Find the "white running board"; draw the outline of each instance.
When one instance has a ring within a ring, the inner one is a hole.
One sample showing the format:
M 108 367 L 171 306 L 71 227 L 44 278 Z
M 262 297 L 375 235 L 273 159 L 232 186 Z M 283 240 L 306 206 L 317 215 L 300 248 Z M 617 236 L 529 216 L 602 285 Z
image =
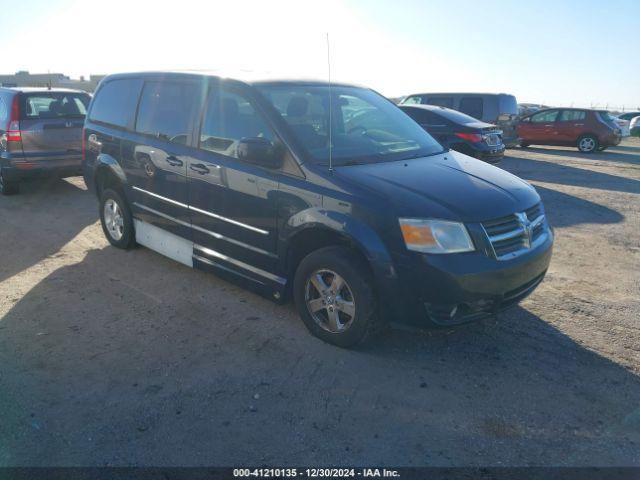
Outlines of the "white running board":
M 193 268 L 193 243 L 183 238 L 173 234 L 167 231 L 137 219 L 134 219 L 136 238 L 136 242 L 146 247 L 185 265 Z

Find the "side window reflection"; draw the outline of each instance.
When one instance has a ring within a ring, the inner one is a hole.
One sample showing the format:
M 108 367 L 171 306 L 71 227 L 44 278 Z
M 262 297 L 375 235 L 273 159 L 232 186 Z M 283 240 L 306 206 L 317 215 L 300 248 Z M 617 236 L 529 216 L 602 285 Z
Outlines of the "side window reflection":
M 237 146 L 239 141 L 248 138 L 264 138 L 273 142 L 275 137 L 265 121 L 249 100 L 241 94 L 223 89 L 211 92 L 207 104 L 205 117 L 202 126 L 200 136 L 200 148 L 238 159 Z

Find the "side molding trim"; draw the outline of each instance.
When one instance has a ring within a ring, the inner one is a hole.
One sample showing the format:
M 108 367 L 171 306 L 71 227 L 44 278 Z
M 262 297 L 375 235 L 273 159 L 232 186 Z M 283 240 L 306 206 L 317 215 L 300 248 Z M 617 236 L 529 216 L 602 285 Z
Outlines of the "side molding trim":
M 206 255 L 222 260 L 231 264 L 280 284 L 285 285 L 287 281 L 286 279 L 238 260 L 206 247 L 194 243 L 194 249 Z
M 166 197 L 148 191 L 135 186 L 132 186 L 133 189 L 140 192 L 160 200 L 195 212 L 212 217 L 217 219 L 264 235 L 269 235 L 268 231 L 219 215 L 209 211 L 200 209 Z

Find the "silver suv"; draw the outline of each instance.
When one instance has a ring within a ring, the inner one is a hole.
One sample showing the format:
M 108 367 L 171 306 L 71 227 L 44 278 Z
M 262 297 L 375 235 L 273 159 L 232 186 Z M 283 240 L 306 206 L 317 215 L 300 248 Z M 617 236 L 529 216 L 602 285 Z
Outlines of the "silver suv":
M 30 88 L 0 88 L 0 193 L 5 195 L 18 193 L 20 180 L 43 176 L 54 176 L 63 177 L 81 174 L 82 129 L 87 108 L 90 101 L 90 95 L 83 91 L 64 89 Z

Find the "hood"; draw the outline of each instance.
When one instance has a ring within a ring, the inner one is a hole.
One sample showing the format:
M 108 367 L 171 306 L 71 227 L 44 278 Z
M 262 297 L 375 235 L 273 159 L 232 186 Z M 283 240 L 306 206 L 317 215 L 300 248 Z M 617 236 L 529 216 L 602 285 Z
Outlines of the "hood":
M 530 207 L 540 201 L 540 197 L 531 185 L 517 177 L 499 168 L 457 152 L 451 151 L 436 156 L 393 162 L 337 167 L 335 172 L 345 179 L 383 195 L 395 208 L 397 215 L 411 217 L 430 217 L 473 222 L 499 218 Z

